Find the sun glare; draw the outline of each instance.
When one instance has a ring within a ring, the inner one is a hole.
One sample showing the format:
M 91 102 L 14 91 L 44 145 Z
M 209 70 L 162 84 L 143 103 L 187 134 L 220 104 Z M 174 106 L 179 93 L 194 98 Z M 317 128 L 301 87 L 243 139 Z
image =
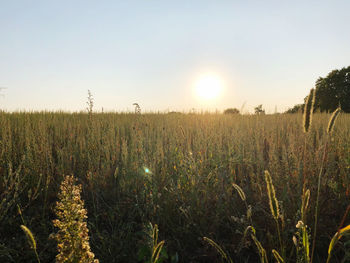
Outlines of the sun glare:
M 208 101 L 211 100 L 216 99 L 220 94 L 222 90 L 222 82 L 220 78 L 216 75 L 210 74 L 206 74 L 208 75 L 203 75 L 199 77 L 195 84 L 196 95 L 202 100 Z

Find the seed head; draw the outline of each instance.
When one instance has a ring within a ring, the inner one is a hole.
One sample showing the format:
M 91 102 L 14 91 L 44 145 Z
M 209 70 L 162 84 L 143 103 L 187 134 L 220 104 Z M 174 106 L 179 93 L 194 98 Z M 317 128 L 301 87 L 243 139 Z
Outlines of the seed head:
M 304 132 L 307 133 L 312 123 L 312 118 L 314 106 L 315 100 L 315 93 L 316 93 L 315 89 L 311 89 L 310 92 L 310 93 L 305 104 L 304 113 L 303 124 Z
M 339 106 L 333 113 L 329 121 L 327 131 L 328 134 L 331 134 L 333 130 L 336 120 L 338 116 L 341 111 L 341 109 Z

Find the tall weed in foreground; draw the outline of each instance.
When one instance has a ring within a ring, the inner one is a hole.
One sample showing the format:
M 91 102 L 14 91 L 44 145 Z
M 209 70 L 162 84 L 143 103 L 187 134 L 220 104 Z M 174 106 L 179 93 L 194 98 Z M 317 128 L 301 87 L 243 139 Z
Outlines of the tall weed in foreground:
M 296 226 L 297 230 L 296 234 L 293 238 L 293 242 L 296 248 L 297 258 L 297 262 L 300 263 L 304 262 L 306 263 L 310 262 L 310 250 L 309 252 L 310 246 L 309 235 L 306 223 L 306 213 L 308 208 L 310 197 L 310 190 L 308 189 L 303 191 L 302 200 L 302 204 L 300 209 L 301 215 L 301 220 L 299 220 Z
M 63 262 L 68 263 L 68 262 L 75 263 L 77 262 L 82 263 L 97 263 L 99 262 L 94 256 L 90 249 L 88 231 L 86 220 L 87 216 L 87 212 L 84 207 L 84 203 L 80 196 L 81 190 L 81 185 L 75 186 L 75 178 L 72 176 L 66 176 L 60 187 L 60 191 L 58 195 L 59 200 L 56 205 L 56 215 L 58 219 L 52 220 L 55 227 L 60 228 L 57 233 L 52 235 L 52 238 L 55 238 L 58 244 L 57 247 L 59 253 L 56 257 L 56 262 L 59 263 Z
M 260 242 L 257 238 L 256 235 L 256 231 L 254 227 L 250 226 L 248 226 L 244 233 L 244 238 L 249 233 L 257 248 L 259 253 L 261 263 L 268 263 L 268 260 L 266 251 Z
M 280 248 L 282 252 L 282 253 L 284 257 L 285 251 L 282 240 L 281 236 L 281 232 L 280 227 L 279 220 L 281 217 L 280 210 L 277 198 L 276 199 L 276 194 L 275 190 L 270 173 L 267 171 L 265 171 L 265 179 L 266 183 L 270 209 L 272 215 L 276 223 L 276 225 L 278 236 Z
M 335 235 L 333 237 L 329 245 L 328 252 L 327 263 L 329 263 L 332 255 L 332 252 L 336 244 L 343 236 L 348 235 L 350 234 L 350 225 L 347 226 L 342 228 L 339 228 Z M 347 209 L 344 215 L 342 220 L 341 225 L 342 226 L 350 210 L 350 205 L 348 205 Z M 345 255 L 343 261 L 341 262 L 348 262 L 344 260 L 350 260 L 350 255 L 349 250 Z M 347 243 L 349 243 L 348 241 Z
M 271 177 L 268 171 L 265 171 L 265 178 L 267 186 L 270 208 L 272 215 L 275 219 L 278 232 L 279 241 L 281 250 L 284 251 L 284 248 L 282 244 L 280 232 L 279 225 L 278 221 L 280 217 L 280 212 L 278 202 L 275 191 L 272 181 Z M 242 241 L 244 241 L 249 234 L 251 238 L 256 246 L 258 250 L 260 261 L 262 263 L 269 263 L 266 250 L 256 236 L 256 232 L 255 228 L 250 224 L 244 231 Z M 207 241 L 210 245 L 214 247 L 221 256 L 224 261 L 228 263 L 233 263 L 231 257 L 225 252 L 221 246 L 211 239 L 203 236 L 204 241 Z M 241 187 L 233 183 L 232 185 L 239 195 L 242 201 L 244 202 L 247 209 L 247 218 L 252 225 L 251 212 L 251 207 L 247 205 L 246 200 L 246 196 L 244 192 Z M 282 256 L 278 252 L 278 251 L 272 248 L 272 254 L 278 263 L 283 263 L 285 262 Z
M 312 263 L 316 244 L 317 230 L 319 204 L 319 200 L 321 184 L 321 179 L 324 171 L 324 167 L 326 160 L 326 156 L 329 140 L 329 139 L 334 128 L 335 122 L 341 110 L 340 108 L 337 108 L 330 117 L 327 129 L 327 135 L 326 142 L 324 148 L 323 154 L 320 171 L 319 170 L 317 189 L 317 194 L 316 201 L 314 219 L 315 217 L 314 226 L 314 231 L 312 249 L 310 262 Z
M 223 260 L 227 263 L 233 263 L 232 259 L 227 254 L 220 245 L 219 245 L 214 241 L 211 239 L 207 237 L 203 237 L 203 240 L 207 242 L 213 247 L 214 247 L 221 256 Z
M 303 118 L 303 122 L 302 124 L 304 133 L 304 137 L 303 158 L 303 163 L 302 167 L 303 171 L 303 176 L 302 191 L 303 197 L 306 190 L 306 172 L 303 170 L 305 169 L 307 160 L 306 161 L 307 142 L 308 138 L 307 136 L 311 127 L 312 123 L 316 93 L 315 89 L 311 89 L 306 101 L 304 108 Z
M 27 238 L 29 244 L 31 248 L 34 252 L 38 263 L 40 263 L 40 260 L 37 251 L 37 246 L 36 241 L 33 234 L 32 233 L 29 228 L 28 229 L 25 225 L 21 225 L 21 228 L 25 234 Z
M 304 113 L 303 124 L 304 132 L 306 133 L 308 132 L 310 127 L 311 127 L 312 122 L 312 118 L 314 109 L 314 105 L 315 101 L 316 93 L 315 89 L 311 89 L 310 92 L 310 93 L 305 104 Z
M 142 259 L 144 263 L 159 263 L 163 261 L 163 260 L 167 258 L 167 256 L 162 254 L 163 248 L 165 241 L 158 242 L 158 233 L 159 235 L 158 225 L 156 224 L 153 226 L 150 222 L 147 227 L 147 231 L 146 233 L 147 237 L 147 241 L 145 245 L 138 252 L 138 258 L 141 262 Z

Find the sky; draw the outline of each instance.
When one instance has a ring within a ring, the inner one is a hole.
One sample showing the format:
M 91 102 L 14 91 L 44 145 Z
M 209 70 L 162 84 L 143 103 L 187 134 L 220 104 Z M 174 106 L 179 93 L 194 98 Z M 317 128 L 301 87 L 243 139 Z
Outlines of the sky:
M 0 0 L 0 87 L 6 87 L 0 91 L 0 108 L 7 111 L 28 110 L 52 110 L 79 111 L 85 109 L 89 89 L 94 97 L 94 110 L 99 111 L 130 111 L 134 109 L 133 103 L 137 102 L 143 111 L 159 111 L 222 110 L 232 107 L 241 108 L 244 103 L 246 112 L 251 111 L 261 103 L 267 112 L 283 111 L 302 101 L 319 77 L 325 77 L 332 69 L 339 69 L 350 65 L 350 0 L 288 1 L 253 1 L 195 0 L 91 1 L 87 0 L 59 1 Z M 222 84 L 222 90 L 218 98 L 202 101 L 194 91 L 195 82 L 204 74 L 211 74 L 219 77 Z

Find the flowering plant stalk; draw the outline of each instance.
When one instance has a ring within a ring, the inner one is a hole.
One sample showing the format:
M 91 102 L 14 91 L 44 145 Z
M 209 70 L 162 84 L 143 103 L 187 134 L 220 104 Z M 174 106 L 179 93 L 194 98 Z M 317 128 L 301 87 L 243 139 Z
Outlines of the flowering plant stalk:
M 59 253 L 56 257 L 56 262 L 59 263 L 63 262 L 80 263 L 97 263 L 99 262 L 94 256 L 90 249 L 88 231 L 86 220 L 87 216 L 87 212 L 84 206 L 84 201 L 82 200 L 80 195 L 81 191 L 81 185 L 75 185 L 75 178 L 72 176 L 66 176 L 60 187 L 60 191 L 58 195 L 59 200 L 56 204 L 55 212 L 56 212 L 57 219 L 53 220 L 53 224 L 60 230 L 51 236 L 58 242 L 57 248 Z

